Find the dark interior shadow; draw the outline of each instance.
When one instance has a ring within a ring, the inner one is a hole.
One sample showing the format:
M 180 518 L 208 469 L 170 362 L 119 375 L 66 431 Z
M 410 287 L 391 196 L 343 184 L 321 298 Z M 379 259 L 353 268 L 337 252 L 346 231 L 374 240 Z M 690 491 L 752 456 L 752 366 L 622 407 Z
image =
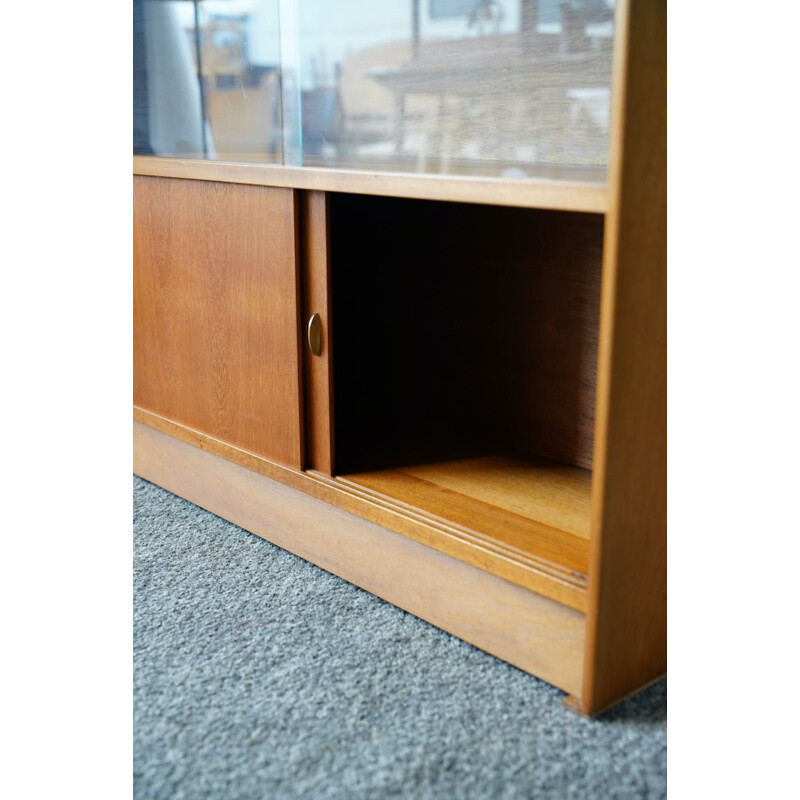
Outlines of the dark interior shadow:
M 333 315 L 337 351 L 333 354 L 337 474 L 501 453 L 541 456 L 589 468 L 592 455 L 603 218 L 595 215 L 333 194 L 331 198 L 331 239 Z

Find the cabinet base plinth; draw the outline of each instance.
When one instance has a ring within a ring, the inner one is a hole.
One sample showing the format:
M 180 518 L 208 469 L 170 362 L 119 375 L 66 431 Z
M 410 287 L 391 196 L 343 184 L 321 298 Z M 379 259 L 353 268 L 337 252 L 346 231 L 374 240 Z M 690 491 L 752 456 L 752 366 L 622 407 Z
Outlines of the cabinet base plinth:
M 590 718 L 592 715 L 584 711 L 581 700 L 575 696 L 570 694 L 564 698 L 564 706 L 571 711 L 585 718 Z
M 579 612 L 428 547 L 297 490 L 134 421 L 134 473 L 368 591 L 450 633 L 572 694 L 579 693 L 582 681 L 585 616 Z

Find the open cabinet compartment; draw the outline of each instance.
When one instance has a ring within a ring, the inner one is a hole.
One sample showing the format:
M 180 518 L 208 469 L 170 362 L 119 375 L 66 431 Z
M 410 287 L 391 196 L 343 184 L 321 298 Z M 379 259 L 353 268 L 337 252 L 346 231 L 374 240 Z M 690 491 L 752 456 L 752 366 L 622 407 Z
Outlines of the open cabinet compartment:
M 510 555 L 548 561 L 585 583 L 587 571 L 603 229 L 602 215 L 340 194 L 331 194 L 329 212 L 335 448 L 334 469 L 337 480 L 366 494 L 502 543 Z
M 666 3 L 632 0 L 615 6 L 607 178 L 558 174 L 523 181 L 503 171 L 499 179 L 284 166 L 135 155 L 134 472 L 569 693 L 571 707 L 596 714 L 666 673 Z M 541 119 L 531 118 L 520 139 L 529 144 Z M 558 57 L 565 65 L 575 57 L 568 46 Z

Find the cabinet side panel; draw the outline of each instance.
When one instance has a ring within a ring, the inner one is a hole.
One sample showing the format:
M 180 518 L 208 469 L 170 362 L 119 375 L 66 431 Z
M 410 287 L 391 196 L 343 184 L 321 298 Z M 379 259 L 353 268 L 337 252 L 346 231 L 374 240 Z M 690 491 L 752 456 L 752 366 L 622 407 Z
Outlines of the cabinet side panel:
M 134 404 L 279 462 L 299 468 L 301 459 L 301 425 L 295 196 L 293 190 L 138 176 L 134 178 Z
M 666 2 L 662 0 L 633 0 L 617 4 L 617 39 L 610 175 L 611 206 L 607 218 L 602 293 L 595 451 L 586 664 L 583 710 L 593 714 L 666 673 L 666 291 Z

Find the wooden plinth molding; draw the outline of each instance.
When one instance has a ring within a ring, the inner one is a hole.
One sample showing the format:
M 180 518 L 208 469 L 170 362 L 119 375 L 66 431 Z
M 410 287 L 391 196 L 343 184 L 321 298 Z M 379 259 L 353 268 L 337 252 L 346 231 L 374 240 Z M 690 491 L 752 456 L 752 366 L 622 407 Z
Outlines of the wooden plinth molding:
M 446 631 L 578 697 L 582 686 L 585 615 L 579 612 L 435 550 L 269 478 L 142 424 L 134 421 L 134 473 L 372 593 Z

